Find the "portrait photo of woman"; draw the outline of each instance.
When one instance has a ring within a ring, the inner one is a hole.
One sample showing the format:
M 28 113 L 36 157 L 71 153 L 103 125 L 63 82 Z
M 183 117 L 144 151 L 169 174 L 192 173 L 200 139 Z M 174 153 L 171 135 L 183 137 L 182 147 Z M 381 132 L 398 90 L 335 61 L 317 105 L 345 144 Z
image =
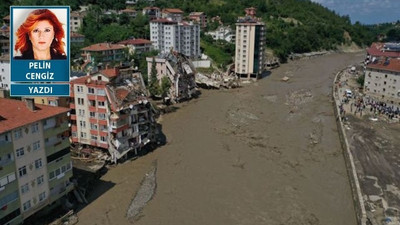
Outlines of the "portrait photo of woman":
M 15 40 L 14 51 L 14 59 L 39 60 L 61 60 L 67 58 L 65 40 L 66 35 L 63 26 L 59 19 L 53 11 L 45 8 L 41 8 L 32 10 L 20 25 L 16 26 L 16 30 L 14 40 Z M 19 17 L 23 16 L 23 12 L 19 12 Z

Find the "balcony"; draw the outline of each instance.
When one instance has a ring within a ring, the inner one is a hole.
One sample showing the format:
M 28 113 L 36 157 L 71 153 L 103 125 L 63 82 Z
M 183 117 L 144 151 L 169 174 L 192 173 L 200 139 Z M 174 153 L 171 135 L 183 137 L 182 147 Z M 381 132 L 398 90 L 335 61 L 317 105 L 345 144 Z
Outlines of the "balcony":
M 96 95 L 92 94 L 88 94 L 87 96 L 88 100 L 96 100 Z
M 108 124 L 107 120 L 103 119 L 105 120 L 100 120 L 99 118 L 98 123 L 99 125 L 103 125 L 108 126 Z
M 77 116 L 74 114 L 72 114 L 70 118 L 72 120 L 77 120 Z
M 70 107 L 71 109 L 75 109 L 76 108 L 74 103 L 70 103 Z
M 51 128 L 49 128 L 45 130 L 44 131 L 44 138 L 48 138 L 52 136 L 54 136 L 61 133 L 66 131 L 69 130 L 68 124 L 69 123 L 65 122 L 64 123 L 57 125 Z
M 61 150 L 69 147 L 70 146 L 70 142 L 68 138 L 63 139 L 65 140 L 60 140 L 56 142 L 53 144 L 49 144 L 45 146 L 46 152 L 46 156 L 48 156 Z

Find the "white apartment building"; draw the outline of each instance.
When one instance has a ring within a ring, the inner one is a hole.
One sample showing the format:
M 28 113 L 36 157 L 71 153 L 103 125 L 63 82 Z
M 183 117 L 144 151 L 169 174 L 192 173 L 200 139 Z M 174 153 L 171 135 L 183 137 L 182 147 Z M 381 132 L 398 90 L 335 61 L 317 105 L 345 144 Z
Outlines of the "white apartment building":
M 192 58 L 196 58 L 201 56 L 200 47 L 200 28 L 199 24 L 195 24 L 192 22 L 177 22 L 167 19 L 157 19 L 150 22 L 150 36 L 153 43 L 155 49 L 160 51 L 162 53 L 168 53 L 172 50 L 180 53 L 188 57 Z
M 255 17 L 255 8 L 246 8 L 246 17 L 239 18 L 236 24 L 236 39 L 235 62 L 235 73 L 242 79 L 258 79 L 263 71 L 264 52 L 265 32 L 265 25 L 260 19 Z
M 400 59 L 388 59 L 386 60 L 376 61 L 371 63 L 366 66 L 364 86 L 364 91 L 367 95 L 372 97 L 376 100 L 382 101 L 391 104 L 400 106 Z
M 24 101 L 19 101 L 10 99 L 0 98 L 0 207 L 2 211 L 0 214 L 0 224 L 20 224 L 22 221 L 46 206 L 58 201 L 69 192 L 73 189 L 73 185 L 70 181 L 72 174 L 72 166 L 70 156 L 68 134 L 68 118 L 67 116 L 68 108 L 55 107 L 42 105 L 35 105 L 32 98 Z
M 11 55 L 8 54 L 0 56 L 0 89 L 10 90 L 10 83 L 11 85 L 10 78 L 10 56 Z
M 70 31 L 74 32 L 78 32 L 79 28 L 82 26 L 83 22 L 83 15 L 81 13 L 74 11 L 70 13 Z
M 224 40 L 228 42 L 235 42 L 235 39 L 236 35 L 234 31 L 228 26 L 220 26 L 219 28 L 214 31 L 210 31 L 205 34 L 211 35 L 214 40 Z

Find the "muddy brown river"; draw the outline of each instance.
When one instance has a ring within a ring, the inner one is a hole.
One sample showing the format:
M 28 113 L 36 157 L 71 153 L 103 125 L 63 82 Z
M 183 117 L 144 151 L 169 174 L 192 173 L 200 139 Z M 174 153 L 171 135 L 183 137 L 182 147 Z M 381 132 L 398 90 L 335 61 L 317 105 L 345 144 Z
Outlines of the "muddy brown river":
M 162 117 L 163 131 L 167 138 L 168 143 L 155 151 L 134 161 L 129 161 L 110 170 L 100 181 L 96 190 L 89 199 L 91 203 L 78 212 L 79 224 L 117 224 L 164 225 L 219 224 L 324 225 L 355 225 L 356 221 L 350 187 L 338 135 L 330 96 L 332 83 L 335 73 L 353 63 L 363 60 L 363 53 L 333 54 L 290 62 L 273 71 L 271 75 L 238 89 L 224 90 L 204 90 L 199 98 L 180 105 L 177 111 Z M 127 211 L 146 173 L 150 170 L 157 161 L 156 182 L 157 186 L 155 194 L 134 220 L 126 218 Z M 280 79 L 285 76 L 290 78 L 287 83 Z

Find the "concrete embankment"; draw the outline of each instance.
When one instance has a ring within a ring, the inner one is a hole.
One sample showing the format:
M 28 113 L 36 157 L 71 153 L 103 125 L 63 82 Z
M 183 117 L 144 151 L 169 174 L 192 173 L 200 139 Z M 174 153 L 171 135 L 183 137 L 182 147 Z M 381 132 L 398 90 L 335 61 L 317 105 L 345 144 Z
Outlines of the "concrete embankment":
M 360 185 L 354 160 L 347 138 L 346 133 L 343 122 L 343 117 L 340 112 L 339 106 L 341 105 L 341 101 L 339 95 L 339 89 L 338 84 L 342 75 L 343 75 L 344 71 L 341 71 L 336 74 L 333 84 L 332 91 L 332 95 L 335 115 L 337 123 L 340 140 L 342 144 L 343 151 L 343 155 L 346 163 L 347 170 L 352 190 L 354 205 L 358 224 L 365 225 L 367 220 L 367 216 L 366 212 L 363 198 Z

